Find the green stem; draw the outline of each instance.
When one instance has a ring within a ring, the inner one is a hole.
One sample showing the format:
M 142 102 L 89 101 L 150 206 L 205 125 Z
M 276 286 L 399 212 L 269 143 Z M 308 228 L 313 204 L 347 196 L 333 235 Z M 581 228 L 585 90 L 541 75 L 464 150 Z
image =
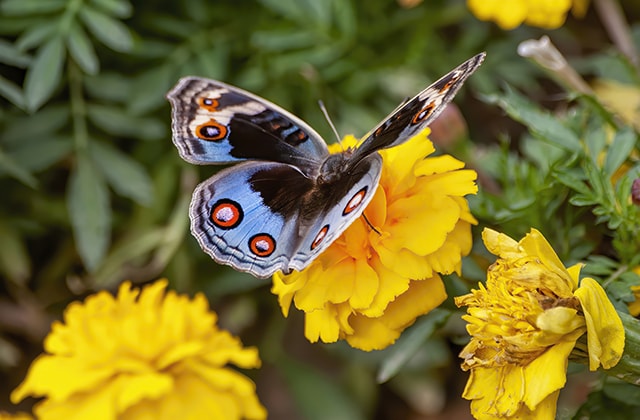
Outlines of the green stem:
M 86 105 L 83 93 L 82 78 L 82 73 L 73 60 L 68 60 L 68 71 L 71 109 L 75 147 L 77 152 L 86 151 L 89 139 L 86 117 Z

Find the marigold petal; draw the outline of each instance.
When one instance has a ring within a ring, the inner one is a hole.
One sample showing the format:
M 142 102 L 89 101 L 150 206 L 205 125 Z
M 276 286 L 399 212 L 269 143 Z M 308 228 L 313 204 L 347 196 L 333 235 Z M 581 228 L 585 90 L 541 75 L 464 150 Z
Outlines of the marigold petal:
M 571 333 L 579 329 L 583 329 L 585 324 L 584 319 L 576 314 L 578 310 L 571 308 L 559 306 L 560 307 L 551 308 L 542 312 L 536 319 L 536 326 L 545 332 L 550 334 L 563 335 Z
M 39 396 L 47 395 L 53 400 L 63 400 L 75 393 L 93 389 L 98 385 L 102 383 L 113 374 L 111 367 L 107 366 L 99 369 L 95 368 L 89 369 L 78 360 L 45 355 L 40 355 L 32 364 L 25 380 L 11 394 L 11 401 L 16 404 L 28 395 Z
M 383 243 L 375 247 L 383 265 L 408 279 L 422 279 L 431 277 L 433 274 L 433 270 L 427 259 L 418 257 L 415 253 L 404 249 L 398 250 L 391 250 L 386 248 Z
M 407 277 L 399 274 L 395 271 L 387 267 L 376 258 L 371 263 L 373 268 L 378 274 L 379 284 L 378 291 L 369 307 L 361 310 L 360 313 L 366 317 L 378 317 L 383 315 L 385 310 L 390 302 L 394 301 L 396 297 L 407 291 L 410 281 Z
M 622 356 L 625 343 L 625 331 L 621 320 L 603 288 L 594 280 L 590 278 L 583 278 L 580 286 L 575 292 L 575 296 L 580 300 L 584 314 L 587 328 L 587 338 L 590 370 L 596 370 L 601 364 L 606 370 L 616 365 Z
M 524 368 L 524 379 L 527 388 L 523 400 L 530 410 L 536 410 L 541 402 L 555 392 L 560 390 L 566 382 L 566 373 L 569 355 L 575 345 L 575 340 L 572 341 L 560 342 L 547 349 L 544 353 L 535 359 Z
M 484 228 L 482 234 L 483 241 L 488 251 L 495 255 L 505 259 L 516 258 L 522 255 L 523 253 L 519 246 L 517 241 L 506 235 L 489 228 Z
M 340 325 L 337 318 L 338 314 L 335 305 L 328 305 L 324 308 L 311 311 L 306 313 L 304 332 L 305 336 L 310 342 L 315 343 L 320 339 L 324 342 L 329 343 L 335 342 L 338 340 L 340 332 Z

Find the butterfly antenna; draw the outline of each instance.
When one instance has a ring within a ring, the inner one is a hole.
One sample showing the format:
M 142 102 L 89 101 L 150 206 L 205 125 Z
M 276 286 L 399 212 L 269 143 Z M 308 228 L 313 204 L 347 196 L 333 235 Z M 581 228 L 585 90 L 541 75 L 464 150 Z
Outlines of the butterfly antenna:
M 326 108 L 322 100 L 317 101 L 321 110 L 331 128 L 333 132 L 336 137 L 338 144 L 340 144 L 344 152 L 344 147 L 342 147 L 341 137 L 340 136 L 335 126 L 332 121 Z
M 381 236 L 381 232 L 375 227 L 373 225 L 369 220 L 364 212 L 362 215 L 364 219 L 371 229 L 379 235 Z

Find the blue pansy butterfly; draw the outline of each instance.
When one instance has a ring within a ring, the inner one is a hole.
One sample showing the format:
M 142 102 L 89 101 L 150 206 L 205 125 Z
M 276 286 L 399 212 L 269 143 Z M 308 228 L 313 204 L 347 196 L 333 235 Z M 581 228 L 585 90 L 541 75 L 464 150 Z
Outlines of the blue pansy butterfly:
M 401 144 L 432 122 L 452 99 L 464 82 L 481 64 L 486 54 L 481 53 L 463 63 L 395 110 L 368 134 L 358 147 L 329 155 L 325 141 L 307 124 L 292 114 L 260 97 L 221 82 L 197 77 L 183 77 L 167 95 L 172 107 L 172 125 L 173 141 L 183 159 L 193 164 L 234 164 L 203 182 L 195 189 L 190 207 L 191 231 L 204 251 L 218 262 L 260 277 L 268 277 L 280 270 L 286 273 L 304 269 L 344 231 L 360 215 L 373 197 L 381 174 L 382 160 L 377 151 Z

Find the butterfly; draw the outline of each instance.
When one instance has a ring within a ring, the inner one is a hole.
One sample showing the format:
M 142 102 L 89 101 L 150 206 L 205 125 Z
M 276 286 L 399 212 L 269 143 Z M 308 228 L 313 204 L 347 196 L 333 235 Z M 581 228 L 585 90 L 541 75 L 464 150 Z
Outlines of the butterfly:
M 167 96 L 172 108 L 172 139 L 182 159 L 194 164 L 232 164 L 198 185 L 194 191 L 190 207 L 191 231 L 203 250 L 216 261 L 261 278 L 269 277 L 278 271 L 289 273 L 293 270 L 303 270 L 357 219 L 374 196 L 382 170 L 382 158 L 376 151 L 401 144 L 430 124 L 453 98 L 464 82 L 482 63 L 486 53 L 480 53 L 461 64 L 411 99 L 401 105 L 367 134 L 358 147 L 330 155 L 322 137 L 302 120 L 274 104 L 253 94 L 218 81 L 193 76 L 180 79 Z

